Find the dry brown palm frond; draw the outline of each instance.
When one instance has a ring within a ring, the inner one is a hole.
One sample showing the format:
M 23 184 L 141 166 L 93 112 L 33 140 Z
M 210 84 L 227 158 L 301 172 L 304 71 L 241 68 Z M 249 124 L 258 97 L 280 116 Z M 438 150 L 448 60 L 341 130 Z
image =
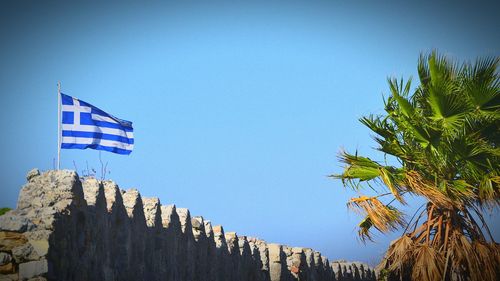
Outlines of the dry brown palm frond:
M 453 230 L 449 236 L 449 240 L 448 249 L 450 257 L 449 258 L 449 275 L 456 275 L 460 276 L 463 275 L 463 271 L 464 267 L 462 266 L 465 262 L 466 253 L 461 247 L 460 238 L 458 237 L 462 234 L 458 234 L 456 230 Z
M 414 249 L 414 262 L 412 265 L 412 280 L 429 281 L 442 280 L 444 270 L 444 266 L 445 262 L 443 255 L 432 247 L 425 244 L 418 244 Z
M 493 260 L 495 263 L 496 267 L 496 272 L 497 276 L 500 275 L 500 244 L 493 242 L 488 244 L 492 253 L 494 258 Z
M 451 209 L 455 207 L 456 203 L 444 194 L 437 188 L 436 188 L 434 183 L 424 179 L 418 172 L 409 170 L 405 175 L 405 180 L 406 184 L 410 191 L 427 198 L 431 202 L 438 207 L 446 209 Z
M 481 266 L 478 278 L 472 278 L 482 280 L 498 280 L 497 273 L 500 272 L 499 264 L 496 256 L 495 255 L 496 245 L 491 243 L 492 244 L 488 244 L 483 242 L 473 242 L 473 252 L 477 255 L 478 261 Z
M 475 254 L 473 249 L 472 244 L 467 238 L 465 235 L 460 235 L 458 236 L 459 242 L 460 247 L 461 245 L 461 249 L 465 255 L 465 265 L 470 276 L 472 281 L 476 280 L 478 281 L 482 281 L 481 274 L 482 269 L 481 266 L 479 259 L 478 261 L 478 256 Z
M 353 198 L 347 203 L 348 207 L 359 213 L 368 217 L 372 225 L 380 231 L 385 232 L 397 229 L 397 227 L 405 224 L 403 217 L 401 212 L 394 208 L 389 206 L 385 205 L 375 197 L 361 196 L 357 198 Z
M 413 252 L 415 246 L 411 238 L 406 235 L 404 235 L 398 239 L 392 244 L 387 253 L 387 260 L 389 264 L 385 264 L 384 268 L 386 268 L 390 271 L 395 271 L 402 275 L 406 268 L 412 264 L 413 258 L 412 252 Z
M 448 251 L 450 251 L 450 272 L 452 275 L 463 276 L 469 276 L 470 280 L 474 281 L 491 280 L 495 279 L 484 278 L 492 273 L 490 272 L 485 272 L 485 267 L 481 260 L 484 254 L 488 255 L 489 249 L 479 246 L 481 248 L 475 248 L 468 238 L 459 231 L 458 230 L 454 230 L 451 236 Z M 480 254 L 474 250 L 477 249 L 485 250 L 487 251 Z

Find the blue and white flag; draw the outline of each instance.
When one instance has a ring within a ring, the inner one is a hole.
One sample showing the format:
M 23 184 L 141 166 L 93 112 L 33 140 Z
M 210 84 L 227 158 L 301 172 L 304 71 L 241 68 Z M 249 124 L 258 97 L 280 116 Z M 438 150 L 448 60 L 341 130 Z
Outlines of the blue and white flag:
M 113 116 L 88 103 L 70 96 L 61 93 L 62 118 L 61 131 L 62 137 L 61 148 L 66 149 L 85 149 L 89 148 L 99 150 L 103 150 L 115 153 L 128 155 L 133 151 L 134 142 L 132 122 L 120 119 Z

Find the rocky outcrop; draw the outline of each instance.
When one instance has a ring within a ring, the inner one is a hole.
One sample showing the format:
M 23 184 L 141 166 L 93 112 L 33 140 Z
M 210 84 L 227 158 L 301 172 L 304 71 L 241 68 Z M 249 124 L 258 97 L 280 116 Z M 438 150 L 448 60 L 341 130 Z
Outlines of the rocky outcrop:
M 187 281 L 282 281 L 305 280 L 315 281 L 332 280 L 375 280 L 375 272 L 365 264 L 340 261 L 331 263 L 318 252 L 307 248 L 290 247 L 277 244 L 269 244 L 262 240 L 224 231 L 222 226 L 212 226 L 211 222 L 199 216 L 191 216 L 189 210 L 171 205 L 161 205 L 159 198 L 143 198 L 136 189 L 122 190 L 112 181 L 100 181 L 90 178 L 82 179 L 73 171 L 49 171 L 42 174 L 36 170 L 28 172 L 27 183 L 20 191 L 17 208 L 0 217 L 0 280 L 158 280 Z

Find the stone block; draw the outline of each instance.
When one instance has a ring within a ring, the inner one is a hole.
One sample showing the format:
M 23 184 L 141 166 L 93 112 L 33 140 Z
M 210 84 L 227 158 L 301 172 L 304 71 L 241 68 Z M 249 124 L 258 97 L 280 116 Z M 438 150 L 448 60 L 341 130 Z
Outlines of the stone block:
M 19 264 L 19 279 L 23 280 L 28 279 L 42 275 L 48 272 L 48 267 L 47 260 L 43 259 L 43 260 L 27 262 L 28 263 L 23 263 Z
M 179 228 L 179 232 L 180 230 L 180 224 L 178 216 L 176 210 L 176 206 L 172 204 L 173 205 L 162 206 L 160 207 L 162 224 L 164 228 L 169 228 L 173 226 L 175 228 Z
M 29 281 L 47 281 L 47 279 L 43 277 L 38 276 L 38 277 L 33 278 L 26 280 Z
M 24 235 L 20 233 L 14 232 L 5 231 L 1 231 L 0 234 L 0 251 L 10 251 L 14 248 L 22 245 L 28 242 L 28 241 Z
M 13 257 L 9 254 L 4 252 L 0 252 L 0 265 L 4 265 L 11 262 L 12 258 Z
M 36 252 L 40 257 L 43 256 L 44 256 L 48 253 L 49 245 L 48 241 L 46 240 L 31 240 L 30 238 L 29 242 L 32 246 Z
M 12 274 L 10 274 L 0 275 L 0 281 L 18 281 L 19 279 L 18 274 L 16 273 Z
M 130 219 L 138 216 L 136 215 L 140 214 L 142 218 L 143 216 L 144 218 L 144 212 L 142 204 L 142 199 L 140 194 L 137 189 L 130 189 L 123 193 L 122 192 L 123 203 Z
M 102 186 L 101 182 L 94 178 L 86 178 L 82 183 L 84 195 L 84 197 L 86 201 L 89 206 L 95 206 Z
M 224 233 L 223 228 L 221 225 L 215 225 L 217 226 L 213 226 L 213 230 L 214 234 L 219 234 Z
M 0 274 L 8 274 L 13 273 L 15 272 L 15 268 L 13 264 L 14 263 L 6 263 L 8 264 L 0 265 Z
M 106 201 L 106 207 L 108 212 L 112 212 L 116 209 L 123 208 L 123 202 L 121 196 L 120 190 L 117 184 L 112 181 L 106 180 L 108 181 L 103 181 L 104 193 Z
M 204 222 L 202 217 L 198 216 L 191 218 L 192 227 L 197 230 L 201 230 L 204 225 Z
M 278 244 L 268 244 L 269 256 L 269 262 L 280 263 L 281 261 L 282 246 Z
M 32 221 L 25 217 L 16 214 L 15 210 L 7 213 L 2 216 L 0 216 L 0 230 L 5 231 L 20 232 L 24 232 L 32 230 L 35 226 L 32 222 Z
M 29 242 L 20 246 L 16 247 L 12 249 L 12 254 L 17 264 L 22 263 L 27 261 L 31 261 L 39 259 L 40 257 Z
M 191 233 L 192 231 L 191 220 L 191 216 L 189 210 L 186 208 L 177 208 L 176 210 L 181 226 L 182 233 Z
M 213 238 L 213 232 L 214 234 L 213 229 L 211 223 L 209 220 L 205 220 L 207 221 L 204 221 L 205 233 L 208 239 L 209 238 Z
M 32 180 L 34 178 L 40 175 L 40 171 L 36 168 L 35 168 L 31 170 L 27 173 L 26 178 L 28 182 Z
M 160 206 L 160 200 L 157 198 L 142 198 L 143 207 L 144 215 L 145 213 L 146 222 L 148 227 L 160 227 L 162 224 L 162 219 L 160 213 L 161 213 Z

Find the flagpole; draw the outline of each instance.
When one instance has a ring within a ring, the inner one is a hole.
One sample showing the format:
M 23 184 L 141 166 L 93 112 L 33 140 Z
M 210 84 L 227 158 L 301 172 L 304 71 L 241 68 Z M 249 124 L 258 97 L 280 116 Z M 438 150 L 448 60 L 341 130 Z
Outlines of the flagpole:
M 58 141 L 57 160 L 57 170 L 60 170 L 60 162 L 61 142 L 61 85 L 60 80 L 57 85 L 58 91 Z

